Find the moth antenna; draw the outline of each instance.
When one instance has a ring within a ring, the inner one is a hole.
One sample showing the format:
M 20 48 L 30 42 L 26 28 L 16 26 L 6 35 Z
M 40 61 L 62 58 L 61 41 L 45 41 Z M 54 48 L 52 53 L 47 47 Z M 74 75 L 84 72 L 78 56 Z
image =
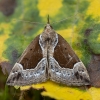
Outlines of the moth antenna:
M 50 24 L 49 19 L 49 14 L 47 18 L 47 23 Z

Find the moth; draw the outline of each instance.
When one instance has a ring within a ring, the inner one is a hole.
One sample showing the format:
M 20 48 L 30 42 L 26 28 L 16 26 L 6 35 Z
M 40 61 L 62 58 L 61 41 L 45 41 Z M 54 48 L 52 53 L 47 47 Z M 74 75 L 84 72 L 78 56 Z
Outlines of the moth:
M 67 42 L 61 35 L 57 34 L 49 22 L 49 18 L 48 17 L 48 21 L 42 33 L 43 34 L 38 35 L 30 44 L 23 53 L 18 61 L 16 62 L 9 75 L 6 83 L 7 85 L 16 86 L 14 85 L 21 86 L 30 85 L 40 83 L 42 82 L 46 82 L 48 80 L 50 80 L 59 83 L 64 84 L 68 86 L 79 86 L 88 85 L 90 84 L 90 80 L 89 75 L 86 68 L 82 62 L 77 56 L 71 47 Z

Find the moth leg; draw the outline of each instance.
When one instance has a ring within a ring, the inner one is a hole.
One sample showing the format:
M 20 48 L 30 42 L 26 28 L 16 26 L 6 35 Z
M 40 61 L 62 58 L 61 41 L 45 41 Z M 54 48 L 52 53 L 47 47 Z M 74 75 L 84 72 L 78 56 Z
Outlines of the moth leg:
M 41 60 L 34 69 L 26 69 L 24 70 L 22 65 L 20 63 L 16 63 L 13 68 L 12 71 L 11 71 L 9 76 L 7 80 L 7 85 L 12 85 L 13 86 L 18 85 L 16 86 L 28 85 L 35 84 L 39 83 L 44 82 L 48 79 L 46 71 L 47 63 L 47 59 L 46 58 L 42 58 Z
M 64 66 L 61 67 L 56 60 L 52 57 L 50 57 L 49 60 L 49 76 L 50 80 L 60 83 L 65 84 L 69 86 L 76 86 L 89 85 L 90 84 L 90 80 L 86 69 L 82 62 L 76 62 L 78 63 L 74 64 L 73 69 L 67 68 L 61 68 Z

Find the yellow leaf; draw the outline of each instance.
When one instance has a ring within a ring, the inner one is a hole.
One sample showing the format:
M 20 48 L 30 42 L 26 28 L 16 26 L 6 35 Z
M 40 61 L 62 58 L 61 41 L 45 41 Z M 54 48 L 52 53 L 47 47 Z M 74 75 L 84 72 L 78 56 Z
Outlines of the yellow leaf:
M 100 100 L 100 88 L 91 87 L 89 90 L 90 95 L 91 93 L 92 100 Z
M 3 32 L 0 36 L 0 49 L 1 47 L 0 52 L 0 61 L 7 61 L 7 59 L 2 56 L 3 51 L 6 49 L 6 45 L 4 43 L 6 40 L 7 39 L 9 38 L 9 32 L 10 34 L 9 28 L 11 28 L 11 26 L 10 25 L 5 23 L 1 23 L 0 26 L 0 30 L 3 30 Z
M 30 88 L 31 87 L 35 88 L 36 89 L 40 89 L 44 88 L 46 90 L 40 94 L 44 95 L 42 96 L 47 96 L 60 100 L 83 100 L 81 99 L 88 100 L 92 100 L 91 96 L 87 90 L 83 90 L 78 88 L 72 87 L 68 87 L 64 85 L 61 85 L 51 81 L 47 81 L 47 82 L 39 84 L 28 86 L 24 86 L 19 88 L 22 90 L 26 90 Z
M 7 59 L 2 56 L 3 51 L 6 49 L 6 45 L 4 45 L 5 40 L 9 38 L 9 35 L 8 34 L 4 34 L 0 36 L 0 49 L 1 47 L 0 52 L 0 61 L 7 61 Z
M 72 28 L 68 28 L 66 29 L 57 31 L 57 33 L 64 37 L 67 41 L 71 42 L 73 32 Z
M 62 1 L 64 0 L 56 0 L 58 1 L 54 0 L 47 0 L 49 1 L 45 0 L 39 0 L 38 3 L 38 8 L 40 12 L 40 16 L 42 16 L 43 17 L 48 15 L 48 13 L 51 17 L 52 16 L 56 15 L 59 11 L 59 10 L 62 6 Z
M 90 4 L 87 10 L 87 15 L 92 15 L 93 19 L 94 18 L 100 17 L 100 0 L 89 0 Z
M 11 23 L 0 23 L 0 31 L 4 32 L 0 35 L 0 49 L 1 47 L 0 52 L 0 61 L 8 61 L 8 59 L 4 58 L 2 55 L 6 48 L 5 41 L 10 37 L 9 34 L 10 34 L 12 29 L 13 29 L 13 24 L 16 22 L 12 21 Z

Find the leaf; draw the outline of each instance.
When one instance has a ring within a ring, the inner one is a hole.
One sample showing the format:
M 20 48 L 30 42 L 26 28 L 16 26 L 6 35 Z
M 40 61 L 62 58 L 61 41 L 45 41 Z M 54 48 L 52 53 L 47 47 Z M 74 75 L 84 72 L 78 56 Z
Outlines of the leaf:
M 29 86 L 24 86 L 19 88 L 22 90 L 26 90 L 30 88 L 31 87 L 35 88 L 36 89 L 44 89 L 46 90 L 41 93 L 43 96 L 47 96 L 60 100 L 82 100 L 80 99 L 88 100 L 92 100 L 91 94 L 86 90 L 77 88 L 75 87 L 68 87 L 64 85 L 59 84 L 49 81 L 47 81 L 47 82 L 35 85 Z
M 99 7 L 100 4 L 100 1 L 98 0 L 87 0 L 91 3 L 90 4 L 87 10 L 87 15 L 89 15 L 87 16 L 92 15 L 93 18 L 97 18 L 100 17 L 100 12 L 99 14 L 100 9 L 100 5 Z
M 48 0 L 48 2 L 45 2 L 45 0 L 39 0 L 38 4 L 38 8 L 40 12 L 40 16 L 44 17 L 48 15 L 49 14 L 51 16 L 55 16 L 59 11 L 59 10 L 63 5 L 62 4 L 62 0 L 57 1 L 57 5 L 55 7 L 56 1 L 52 0 Z M 42 4 L 45 3 L 45 5 Z

